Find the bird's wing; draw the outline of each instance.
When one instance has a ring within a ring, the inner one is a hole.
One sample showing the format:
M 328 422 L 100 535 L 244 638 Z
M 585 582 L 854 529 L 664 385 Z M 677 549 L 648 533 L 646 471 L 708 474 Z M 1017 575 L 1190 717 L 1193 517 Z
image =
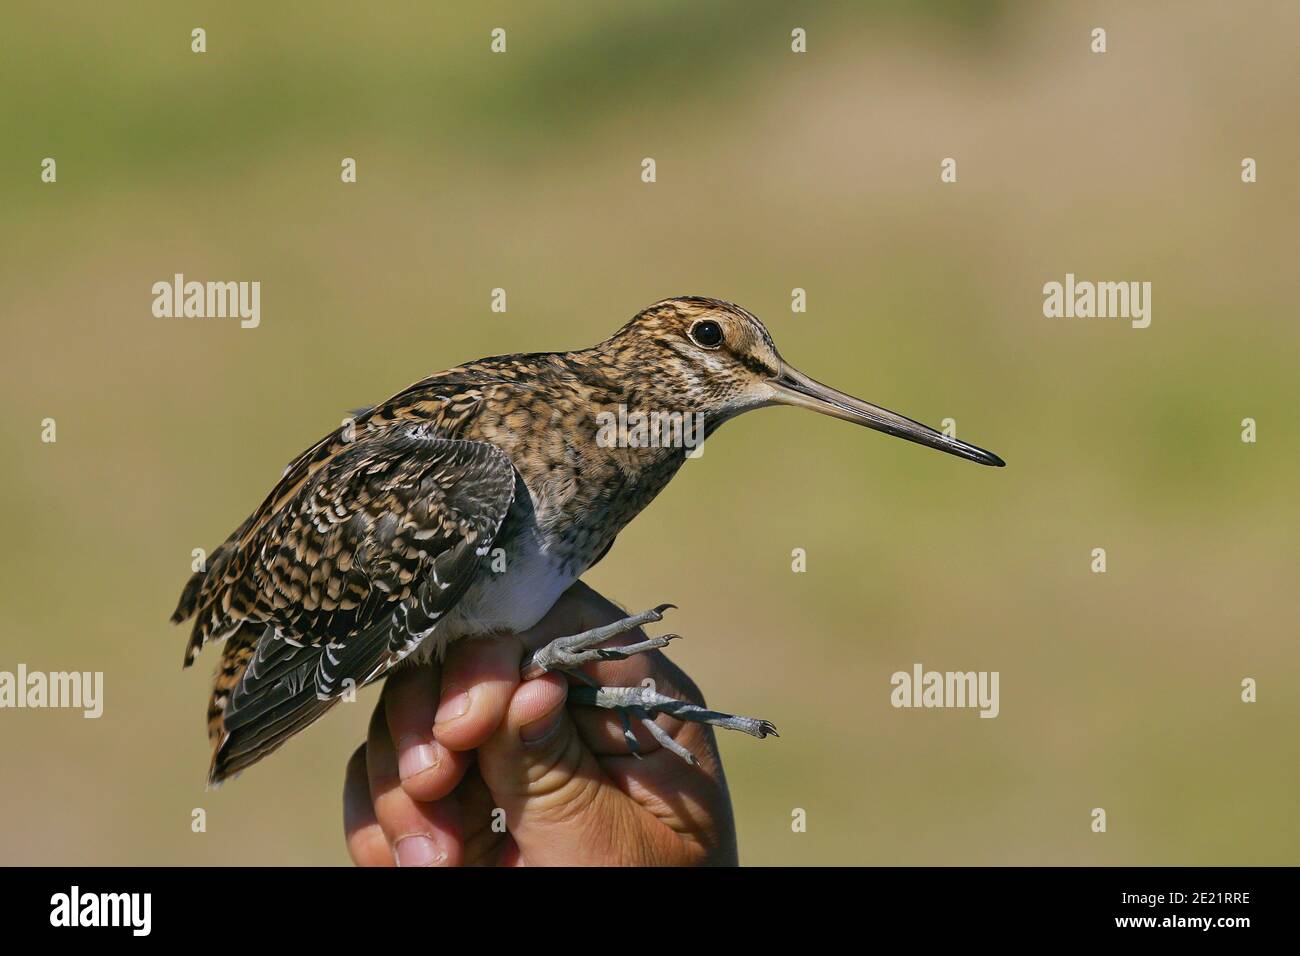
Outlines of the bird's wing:
M 372 433 L 338 450 L 313 470 L 284 478 L 297 486 L 275 495 L 227 542 L 188 601 L 197 615 L 188 661 L 210 635 L 229 635 L 209 712 L 215 746 L 212 779 L 217 781 L 256 761 L 326 711 L 341 694 L 379 676 L 421 642 L 460 597 L 478 571 L 514 499 L 516 474 L 507 456 L 492 444 L 443 439 L 409 427 Z

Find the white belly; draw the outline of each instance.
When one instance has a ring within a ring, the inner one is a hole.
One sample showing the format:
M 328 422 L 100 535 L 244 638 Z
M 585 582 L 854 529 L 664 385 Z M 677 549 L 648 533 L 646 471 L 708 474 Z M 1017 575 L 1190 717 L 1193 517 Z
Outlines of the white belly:
M 523 631 L 537 623 L 576 579 L 572 570 L 562 570 L 560 563 L 538 549 L 531 535 L 509 559 L 505 570 L 500 572 L 487 571 L 479 581 L 473 584 L 423 643 L 415 655 L 418 660 L 441 659 L 447 643 L 456 639 L 494 633 Z

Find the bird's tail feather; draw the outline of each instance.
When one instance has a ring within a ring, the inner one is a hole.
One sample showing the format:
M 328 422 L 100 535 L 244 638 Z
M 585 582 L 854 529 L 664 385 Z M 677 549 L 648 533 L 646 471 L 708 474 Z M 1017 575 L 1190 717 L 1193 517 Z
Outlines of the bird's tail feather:
M 226 639 L 209 709 L 209 734 L 213 749 L 208 785 L 216 785 L 259 761 L 327 712 L 345 694 L 356 687 L 328 680 L 330 673 L 366 675 L 357 687 L 385 671 L 390 659 L 387 628 L 377 628 L 350 641 L 346 649 L 291 644 L 264 627 L 255 639 L 248 625 Z

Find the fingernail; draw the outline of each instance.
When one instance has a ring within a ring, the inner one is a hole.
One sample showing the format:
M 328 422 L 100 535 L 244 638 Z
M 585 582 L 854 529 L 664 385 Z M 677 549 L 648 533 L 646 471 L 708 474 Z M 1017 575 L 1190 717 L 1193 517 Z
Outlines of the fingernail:
M 469 710 L 470 700 L 468 692 L 460 691 L 441 703 L 435 717 L 435 723 L 445 723 L 456 719 L 464 715 Z
M 402 838 L 395 844 L 395 858 L 399 867 L 426 867 L 441 861 L 444 856 L 432 839 L 425 835 L 415 835 Z
M 437 764 L 436 748 L 430 743 L 423 740 L 417 735 L 412 734 L 404 737 L 398 742 L 398 764 L 400 778 L 405 780 L 432 768 Z
M 523 743 L 533 745 L 540 744 L 550 737 L 559 727 L 563 716 L 563 707 L 559 707 L 551 714 L 525 725 L 520 728 L 520 738 Z

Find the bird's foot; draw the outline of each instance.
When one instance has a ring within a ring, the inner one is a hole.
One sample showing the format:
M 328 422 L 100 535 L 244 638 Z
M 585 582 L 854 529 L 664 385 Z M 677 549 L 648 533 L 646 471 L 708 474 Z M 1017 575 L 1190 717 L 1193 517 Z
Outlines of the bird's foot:
M 598 645 L 620 634 L 660 620 L 673 605 L 665 604 L 652 609 L 594 629 L 556 639 L 532 654 L 521 669 L 522 679 L 529 680 L 554 669 L 572 673 L 591 686 L 570 688 L 569 699 L 576 703 L 618 711 L 623 718 L 625 736 L 633 753 L 639 749 L 628 717 L 634 717 L 665 748 L 692 765 L 698 763 L 693 754 L 670 736 L 654 719 L 657 714 L 667 714 L 679 720 L 697 722 L 742 732 L 761 739 L 767 736 L 779 736 L 774 725 L 766 720 L 717 712 L 702 706 L 660 694 L 649 687 L 603 687 L 576 669 L 587 663 L 608 660 L 621 660 L 636 654 L 664 647 L 680 635 L 670 634 L 619 647 L 603 648 Z
M 673 604 L 663 604 L 651 610 L 573 635 L 558 638 L 534 652 L 521 668 L 521 677 L 526 681 L 552 670 L 573 671 L 584 664 L 607 660 L 621 660 L 636 654 L 664 647 L 679 635 L 671 634 L 620 647 L 604 648 L 596 646 L 627 631 L 662 620 L 665 611 L 676 608 Z
M 667 714 L 679 720 L 703 723 L 748 734 L 761 739 L 769 736 L 779 736 L 775 727 L 769 720 L 733 715 L 711 710 L 703 706 L 661 694 L 646 686 L 632 687 L 571 687 L 568 700 L 575 703 L 615 710 L 624 716 L 624 734 L 633 753 L 637 753 L 637 744 L 626 716 L 635 717 L 661 745 L 692 765 L 697 763 L 693 754 L 670 736 L 653 718 L 658 714 Z
M 639 710 L 649 714 L 667 714 L 680 720 L 703 723 L 745 733 L 761 739 L 767 736 L 779 736 L 774 725 L 766 720 L 717 712 L 702 706 L 658 693 L 648 686 L 632 687 L 577 687 L 570 689 L 569 700 L 586 705 L 627 711 L 633 713 Z

